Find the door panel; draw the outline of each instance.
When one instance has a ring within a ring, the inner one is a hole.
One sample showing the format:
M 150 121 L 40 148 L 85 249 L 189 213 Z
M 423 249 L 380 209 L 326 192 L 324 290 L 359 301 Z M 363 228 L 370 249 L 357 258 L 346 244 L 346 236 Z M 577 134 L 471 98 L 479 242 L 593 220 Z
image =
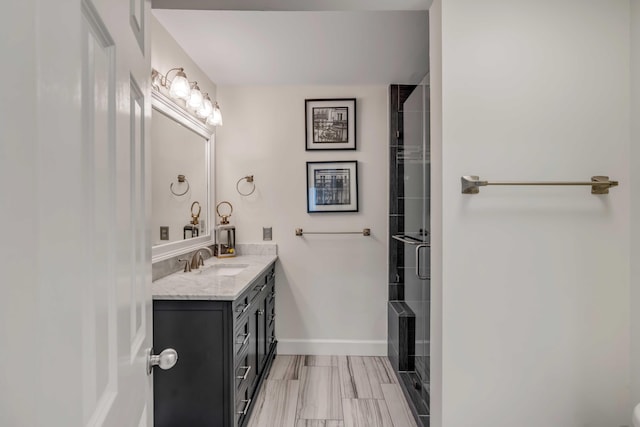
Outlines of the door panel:
M 38 395 L 38 425 L 83 425 L 100 426 L 151 425 L 151 380 L 146 373 L 146 350 L 151 346 L 150 273 L 151 269 L 148 222 L 148 194 L 147 124 L 150 114 L 148 87 L 150 66 L 147 31 L 150 2 L 145 0 L 36 0 L 34 10 L 36 26 L 37 147 L 38 235 L 37 247 L 38 305 L 34 307 L 40 324 L 41 346 L 46 349 L 38 366 L 41 388 Z M 137 30 L 131 24 L 133 2 L 135 6 Z
M 145 291 L 145 285 L 149 278 L 146 273 L 145 256 L 146 251 L 144 218 L 146 194 L 145 181 L 146 172 L 145 161 L 145 135 L 144 118 L 145 98 L 135 78 L 130 76 L 130 105 L 129 170 L 131 177 L 128 192 L 130 196 L 129 204 L 132 214 L 130 220 L 131 227 L 130 252 L 132 256 L 131 265 L 133 266 L 130 283 L 130 354 L 132 362 L 141 349 L 147 332 L 147 305 Z
M 82 147 L 83 167 L 81 180 L 84 184 L 83 198 L 86 204 L 85 236 L 89 244 L 89 257 L 90 276 L 84 287 L 83 350 L 83 368 L 84 424 L 101 425 L 113 404 L 117 390 L 116 339 L 115 277 L 113 268 L 114 250 L 111 225 L 115 222 L 114 187 L 114 155 L 115 151 L 114 128 L 115 88 L 114 43 L 91 4 L 83 3 L 81 32 L 82 46 L 82 104 L 83 140 Z

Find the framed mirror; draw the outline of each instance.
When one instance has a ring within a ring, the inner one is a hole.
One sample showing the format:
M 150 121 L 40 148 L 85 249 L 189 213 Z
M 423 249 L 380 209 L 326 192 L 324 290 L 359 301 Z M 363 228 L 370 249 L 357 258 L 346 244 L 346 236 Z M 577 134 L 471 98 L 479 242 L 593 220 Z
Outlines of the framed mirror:
M 213 244 L 212 221 L 213 217 L 211 204 L 214 199 L 212 179 L 214 162 L 213 137 L 213 130 L 181 107 L 172 100 L 156 90 L 152 90 L 152 116 L 150 129 L 151 165 L 151 221 L 152 263 L 188 252 L 204 245 Z

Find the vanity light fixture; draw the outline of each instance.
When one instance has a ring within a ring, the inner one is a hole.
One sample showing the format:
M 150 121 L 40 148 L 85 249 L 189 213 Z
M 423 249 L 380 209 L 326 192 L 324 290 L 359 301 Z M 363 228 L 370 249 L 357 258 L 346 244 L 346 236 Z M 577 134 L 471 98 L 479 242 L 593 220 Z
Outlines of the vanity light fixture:
M 202 93 L 196 81 L 189 82 L 182 66 L 170 69 L 165 75 L 160 74 L 157 70 L 152 69 L 151 79 L 153 88 L 160 92 L 162 87 L 167 91 L 170 97 L 174 99 L 182 99 L 185 103 L 186 109 L 196 116 L 208 125 L 217 126 L 222 126 L 222 117 L 220 109 L 217 102 L 213 103 L 211 99 L 207 93 Z M 176 71 L 174 78 L 169 80 L 169 75 L 172 71 Z

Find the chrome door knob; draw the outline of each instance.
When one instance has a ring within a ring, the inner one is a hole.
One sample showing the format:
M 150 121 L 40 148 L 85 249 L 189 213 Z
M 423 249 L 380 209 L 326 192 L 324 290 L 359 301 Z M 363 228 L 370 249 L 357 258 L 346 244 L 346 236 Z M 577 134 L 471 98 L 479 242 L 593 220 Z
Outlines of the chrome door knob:
M 164 370 L 170 369 L 176 364 L 178 359 L 178 355 L 177 351 L 171 348 L 167 348 L 158 355 L 153 355 L 153 349 L 149 349 L 148 356 L 147 371 L 149 375 L 152 373 L 153 367 L 157 366 Z

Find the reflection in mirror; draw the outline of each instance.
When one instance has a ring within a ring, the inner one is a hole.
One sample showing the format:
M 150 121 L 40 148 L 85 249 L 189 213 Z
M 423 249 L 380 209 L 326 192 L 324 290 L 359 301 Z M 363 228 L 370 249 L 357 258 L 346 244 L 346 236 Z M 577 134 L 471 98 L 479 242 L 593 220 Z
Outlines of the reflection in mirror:
M 151 126 L 151 189 L 152 195 L 151 218 L 151 235 L 153 260 L 157 261 L 166 257 L 186 252 L 204 244 L 210 244 L 212 237 L 210 230 L 210 200 L 212 200 L 210 177 L 211 155 L 212 150 L 210 140 L 212 136 L 210 128 L 193 118 L 170 99 L 153 91 Z
M 201 136 L 158 111 L 154 109 L 152 113 L 151 128 L 152 190 L 152 240 L 153 246 L 208 234 L 208 222 L 202 212 L 207 212 L 207 172 L 206 168 L 207 152 L 207 141 Z

